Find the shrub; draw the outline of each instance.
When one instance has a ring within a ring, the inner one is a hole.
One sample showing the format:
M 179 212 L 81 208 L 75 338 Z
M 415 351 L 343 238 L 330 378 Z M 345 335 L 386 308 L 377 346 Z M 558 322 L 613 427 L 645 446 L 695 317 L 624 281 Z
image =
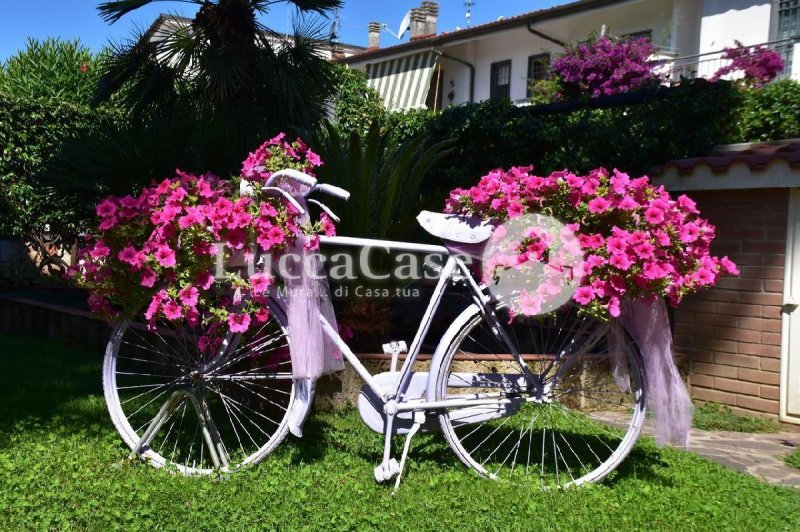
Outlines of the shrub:
M 455 150 L 443 163 L 438 180 L 426 183 L 427 189 L 449 189 L 470 184 L 493 168 L 535 164 L 537 172 L 546 173 L 566 168 L 583 173 L 597 166 L 626 168 L 633 174 L 640 175 L 669 159 L 706 154 L 714 144 L 728 142 L 736 133 L 734 114 L 740 104 L 741 94 L 728 82 L 711 83 L 705 80 L 693 80 L 672 88 L 649 89 L 638 93 L 607 97 L 613 107 L 595 108 L 577 103 L 559 103 L 546 107 L 515 107 L 508 102 L 491 101 L 454 107 L 444 111 L 431 125 L 433 139 L 457 138 Z M 598 105 L 606 100 L 595 99 Z
M 352 69 L 337 65 L 335 71 L 337 91 L 333 101 L 333 110 L 334 118 L 339 127 L 346 131 L 354 131 L 365 132 L 374 120 L 382 120 L 387 113 L 378 92 L 368 86 L 365 73 L 358 70 Z
M 747 86 L 758 88 L 773 80 L 783 71 L 785 64 L 780 54 L 761 45 L 750 47 L 743 46 L 740 42 L 736 41 L 737 46 L 732 48 L 726 47 L 723 52 L 722 59 L 732 61 L 728 65 L 721 68 L 712 76 L 711 81 L 716 81 L 732 73 L 742 73 L 741 83 Z
M 640 88 L 649 83 L 660 81 L 660 76 L 653 71 L 654 64 L 650 59 L 656 49 L 647 39 L 611 39 L 604 36 L 566 49 L 565 54 L 554 61 L 552 67 L 553 74 L 560 79 L 568 96 L 573 97 L 586 96 L 593 97 L 616 94 Z
M 10 57 L 0 68 L 0 92 L 22 98 L 49 99 L 76 104 L 88 105 L 92 99 L 95 85 L 99 75 L 97 66 L 99 59 L 77 41 L 64 41 L 51 38 L 41 41 L 29 38 L 25 49 Z
M 751 141 L 765 141 L 800 137 L 800 83 L 792 80 L 780 80 L 759 88 L 744 89 L 743 94 L 743 104 L 738 111 L 738 117 L 740 130 L 739 136 L 736 140 L 744 142 Z
M 410 110 L 390 112 L 386 114 L 381 124 L 385 134 L 391 139 L 392 143 L 399 144 L 425 133 L 437 116 L 437 112 L 427 109 L 415 109 Z
M 56 189 L 46 186 L 38 179 L 53 156 L 75 137 L 115 118 L 115 113 L 107 109 L 93 109 L 86 106 L 52 100 L 21 98 L 0 94 L 0 232 L 23 237 L 39 256 L 42 269 L 63 269 L 67 264 L 52 249 L 69 249 L 86 221 L 82 214 L 83 206 L 73 197 L 69 188 Z

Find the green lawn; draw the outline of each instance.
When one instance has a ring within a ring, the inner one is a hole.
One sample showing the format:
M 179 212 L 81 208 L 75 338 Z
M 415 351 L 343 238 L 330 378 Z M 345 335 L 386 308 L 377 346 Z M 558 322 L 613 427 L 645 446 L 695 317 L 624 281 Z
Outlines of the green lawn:
M 407 477 L 397 497 L 390 496 L 391 488 L 374 484 L 372 470 L 381 453 L 381 437 L 362 427 L 355 412 L 318 414 L 309 421 L 303 440 L 290 439 L 260 466 L 224 479 L 174 477 L 140 463 L 125 463 L 126 453 L 107 416 L 100 389 L 100 355 L 26 337 L 0 335 L 0 520 L 2 530 L 53 528 L 104 529 L 116 527 L 144 529 L 356 529 L 555 529 L 685 529 L 800 530 L 800 491 L 773 487 L 681 451 L 657 448 L 650 440 L 641 441 L 623 466 L 601 485 L 560 492 L 530 491 L 477 478 L 453 457 L 439 435 L 418 437 L 413 444 Z

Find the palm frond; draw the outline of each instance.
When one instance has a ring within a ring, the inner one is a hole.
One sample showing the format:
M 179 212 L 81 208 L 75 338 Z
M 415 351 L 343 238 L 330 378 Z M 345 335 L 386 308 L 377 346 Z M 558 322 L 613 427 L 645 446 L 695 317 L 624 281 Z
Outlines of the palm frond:
M 256 11 L 263 13 L 268 11 L 271 5 L 280 3 L 283 4 L 287 3 L 294 5 L 296 9 L 302 12 L 310 12 L 324 15 L 329 11 L 333 9 L 340 8 L 343 4 L 343 0 L 250 0 L 251 7 Z

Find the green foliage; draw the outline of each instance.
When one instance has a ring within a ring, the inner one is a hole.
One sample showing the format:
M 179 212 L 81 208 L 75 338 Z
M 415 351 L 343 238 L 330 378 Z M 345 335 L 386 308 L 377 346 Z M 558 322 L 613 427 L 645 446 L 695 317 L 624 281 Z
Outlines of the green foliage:
M 419 135 L 398 143 L 389 135 L 382 134 L 379 124 L 375 121 L 364 135 L 352 130 L 348 135 L 329 123 L 317 133 L 311 143 L 315 151 L 322 154 L 325 164 L 316 171 L 320 180 L 340 186 L 350 191 L 352 195 L 338 230 L 342 235 L 379 238 L 403 238 L 414 225 L 414 218 L 419 212 L 422 199 L 420 195 L 421 184 L 443 157 L 449 153 L 452 142 L 447 140 L 439 141 L 426 147 L 427 136 Z
M 98 77 L 98 58 L 92 55 L 91 51 L 77 41 L 64 41 L 52 38 L 41 41 L 29 38 L 25 49 L 10 57 L 4 64 L 0 65 L 0 92 L 20 98 L 41 99 L 49 99 L 81 105 L 87 105 L 91 102 Z
M 789 465 L 795 468 L 800 469 L 800 448 L 797 448 L 785 458 L 785 462 Z
M 365 74 L 360 71 L 337 66 L 337 92 L 334 102 L 334 125 L 346 136 L 351 132 L 366 133 L 373 123 L 378 123 L 383 130 L 383 134 L 389 136 L 394 143 L 401 143 L 425 132 L 437 116 L 436 112 L 426 109 L 419 109 L 400 111 L 389 111 L 384 108 L 382 100 L 377 92 L 368 86 Z
M 57 190 L 44 186 L 38 179 L 51 159 L 68 143 L 80 135 L 94 130 L 102 124 L 112 123 L 116 117 L 115 111 L 107 109 L 95 109 L 72 103 L 54 100 L 37 100 L 0 94 L 0 231 L 29 238 L 32 234 L 42 232 L 48 224 L 51 231 L 69 238 L 75 236 L 82 228 L 84 220 L 78 213 L 79 208 L 69 190 Z
M 401 143 L 426 133 L 430 126 L 436 119 L 437 113 L 427 109 L 415 109 L 413 110 L 398 111 L 387 113 L 382 123 L 384 134 L 388 136 L 394 143 Z
M 529 81 L 529 86 L 532 94 L 530 100 L 533 105 L 544 105 L 561 100 L 562 89 L 560 80 L 552 78 L 550 79 L 542 79 Z
M 443 162 L 441 179 L 434 184 L 441 189 L 472 185 L 477 178 L 493 168 L 535 164 L 537 173 L 545 173 L 566 168 L 578 172 L 584 172 L 599 166 L 622 169 L 633 174 L 644 174 L 651 168 L 670 159 L 706 154 L 714 144 L 727 142 L 735 132 L 732 123 L 740 97 L 738 91 L 727 82 L 710 83 L 703 80 L 694 80 L 669 89 L 652 89 L 638 94 L 635 100 L 628 94 L 612 98 L 631 98 L 608 108 L 594 108 L 576 104 L 556 104 L 552 107 L 516 107 L 506 101 L 491 101 L 454 107 L 444 111 L 431 126 L 432 139 L 457 138 L 457 149 Z
M 32 263 L 28 261 L 24 261 L 19 263 L 0 263 L 0 290 L 26 288 L 38 286 L 47 286 L 56 284 L 60 284 L 63 280 L 58 276 L 46 275 Z
M 327 102 L 335 89 L 333 65 L 318 53 L 321 25 L 310 19 L 298 17 L 292 35 L 286 36 L 272 31 L 262 23 L 259 16 L 268 13 L 277 2 L 297 8 L 298 13 L 326 14 L 332 9 L 341 5 L 341 0 L 287 0 L 281 3 L 270 0 L 190 0 L 198 8 L 195 16 L 186 23 L 166 22 L 165 30 L 152 37 L 140 32 L 127 41 L 113 46 L 104 62 L 95 100 L 101 103 L 118 94 L 136 114 L 146 113 L 154 108 L 174 106 L 176 102 L 190 103 L 222 112 L 227 118 L 250 115 L 251 121 L 228 124 L 227 130 L 242 129 L 251 125 L 260 125 L 259 130 L 284 130 L 289 125 L 309 127 L 325 116 Z M 114 22 L 153 0 L 117 0 L 102 3 L 98 9 L 106 20 Z
M 378 93 L 367 85 L 365 72 L 337 65 L 335 71 L 337 88 L 333 103 L 334 117 L 339 128 L 347 132 L 352 131 L 365 132 L 373 121 L 383 119 L 387 113 L 383 107 L 382 101 Z
M 776 140 L 800 137 L 800 84 L 796 81 L 787 79 L 774 82 L 759 88 L 743 89 L 744 102 L 738 113 L 738 118 L 740 126 L 740 141 L 745 142 Z
M 275 452 L 254 468 L 224 478 L 185 478 L 126 459 L 130 451 L 122 444 L 108 417 L 100 384 L 101 354 L 28 337 L 0 333 L 0 420 L 0 517 L 5 529 L 138 529 L 247 530 L 251 529 L 398 530 L 517 530 L 566 528 L 578 530 L 795 530 L 800 528 L 800 491 L 774 487 L 672 447 L 657 448 L 649 438 L 642 438 L 622 466 L 600 485 L 568 490 L 540 491 L 478 478 L 458 461 L 439 434 L 423 434 L 414 438 L 404 481 L 396 497 L 391 495 L 391 487 L 374 483 L 372 469 L 381 452 L 383 439 L 362 425 L 355 410 L 312 414 L 301 439 L 288 438 Z
M 704 430 L 717 431 L 728 431 L 750 433 L 758 433 L 763 432 L 770 433 L 779 432 L 780 426 L 776 423 L 768 419 L 740 415 L 733 413 L 731 409 L 727 406 L 709 402 L 696 406 L 694 414 L 694 427 Z

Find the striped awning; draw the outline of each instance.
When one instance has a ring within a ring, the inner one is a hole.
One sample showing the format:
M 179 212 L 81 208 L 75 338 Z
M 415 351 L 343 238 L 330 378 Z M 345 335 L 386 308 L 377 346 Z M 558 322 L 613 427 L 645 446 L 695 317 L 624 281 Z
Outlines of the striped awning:
M 425 107 L 425 103 L 438 55 L 433 50 L 387 61 L 367 65 L 368 84 L 380 94 L 387 109 L 395 110 L 412 109 Z

